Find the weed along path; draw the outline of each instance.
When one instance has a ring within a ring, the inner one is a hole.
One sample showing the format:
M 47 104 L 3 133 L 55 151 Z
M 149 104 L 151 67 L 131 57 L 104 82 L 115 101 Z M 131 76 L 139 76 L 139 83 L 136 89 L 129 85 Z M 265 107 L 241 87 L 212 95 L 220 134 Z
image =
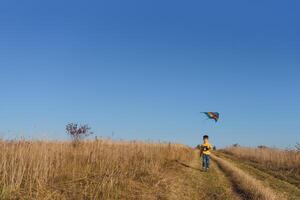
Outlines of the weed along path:
M 182 163 L 179 161 L 174 161 L 174 165 L 172 165 L 170 172 L 170 176 L 174 177 L 174 181 L 169 191 L 171 191 L 168 195 L 166 199 L 179 200 L 177 199 L 188 200 L 199 200 L 203 199 L 208 200 L 236 200 L 241 199 L 236 193 L 233 188 L 231 183 L 223 173 L 219 169 L 217 165 L 213 163 L 210 170 L 207 172 L 203 172 L 201 169 L 201 164 L 199 156 L 199 151 L 194 151 L 194 159 L 189 163 Z

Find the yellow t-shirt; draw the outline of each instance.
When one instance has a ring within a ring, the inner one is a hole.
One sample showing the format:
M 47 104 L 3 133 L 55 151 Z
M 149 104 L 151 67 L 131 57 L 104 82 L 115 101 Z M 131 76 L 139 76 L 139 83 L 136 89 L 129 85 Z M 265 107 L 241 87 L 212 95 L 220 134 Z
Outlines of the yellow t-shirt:
M 208 155 L 210 155 L 210 151 L 212 150 L 212 145 L 208 143 L 204 144 L 201 145 L 201 150 L 203 154 Z

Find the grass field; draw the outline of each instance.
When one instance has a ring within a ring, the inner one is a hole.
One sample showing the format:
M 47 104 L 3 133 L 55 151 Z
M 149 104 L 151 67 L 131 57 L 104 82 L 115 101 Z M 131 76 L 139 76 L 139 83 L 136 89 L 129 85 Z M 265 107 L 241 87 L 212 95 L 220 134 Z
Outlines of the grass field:
M 262 199 L 266 200 L 279 199 L 300 199 L 300 191 L 297 178 L 291 181 L 285 170 L 297 175 L 299 163 L 297 151 L 288 153 L 270 149 L 266 150 L 278 155 L 277 159 L 282 158 L 280 162 L 276 160 L 259 158 L 250 152 L 263 150 L 259 149 L 227 149 L 215 152 L 212 156 L 213 160 L 209 172 L 202 172 L 198 150 L 180 144 L 141 142 L 135 141 L 131 142 L 103 140 L 81 142 L 75 146 L 71 142 L 48 141 L 0 141 L 0 199 L 93 199 L 172 199 L 176 200 L 203 199 L 209 200 Z M 276 169 L 280 169 L 280 176 L 276 176 Z M 283 159 L 291 161 L 288 165 Z M 294 158 L 288 156 L 295 156 L 297 163 Z M 270 157 L 275 159 L 274 155 Z

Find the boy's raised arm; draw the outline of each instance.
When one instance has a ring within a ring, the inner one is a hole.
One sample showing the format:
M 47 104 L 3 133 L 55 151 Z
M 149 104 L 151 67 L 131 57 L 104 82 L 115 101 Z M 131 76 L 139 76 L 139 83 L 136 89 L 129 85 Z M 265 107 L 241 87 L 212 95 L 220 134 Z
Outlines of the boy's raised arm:
M 203 153 L 202 146 L 201 144 L 200 149 L 200 157 L 201 157 Z

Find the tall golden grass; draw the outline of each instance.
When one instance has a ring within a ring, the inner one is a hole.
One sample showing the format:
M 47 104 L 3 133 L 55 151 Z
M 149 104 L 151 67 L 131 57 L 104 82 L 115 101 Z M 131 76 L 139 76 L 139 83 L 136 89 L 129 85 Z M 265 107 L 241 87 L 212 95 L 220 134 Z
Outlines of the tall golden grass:
M 127 142 L 104 140 L 82 142 L 75 147 L 69 142 L 34 141 L 30 142 L 26 141 L 0 142 L 0 199 L 111 199 L 157 199 L 164 195 L 168 190 L 168 186 L 172 180 L 165 175 L 170 161 L 175 160 L 190 161 L 193 157 L 193 150 L 183 145 L 175 144 L 134 142 Z
M 238 147 L 229 147 L 223 150 L 227 153 L 231 154 L 239 158 L 245 159 L 262 164 L 269 168 L 276 169 L 300 169 L 300 153 L 299 151 L 287 150 L 283 150 L 272 148 L 258 148 Z

